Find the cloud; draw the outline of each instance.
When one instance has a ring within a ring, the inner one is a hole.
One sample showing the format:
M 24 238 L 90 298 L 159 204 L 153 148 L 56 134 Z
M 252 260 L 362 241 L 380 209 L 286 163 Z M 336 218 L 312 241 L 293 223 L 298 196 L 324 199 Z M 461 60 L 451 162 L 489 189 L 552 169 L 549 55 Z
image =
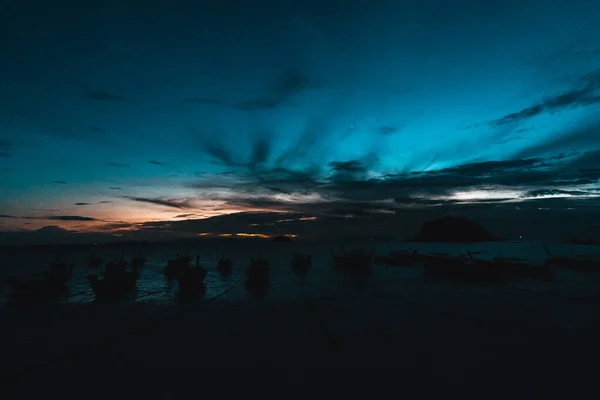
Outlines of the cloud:
M 101 221 L 99 220 L 94 218 L 81 216 L 75 216 L 68 215 L 64 216 L 47 216 L 39 219 L 51 220 L 60 221 Z
M 252 145 L 252 151 L 248 165 L 249 170 L 255 170 L 260 167 L 264 165 L 268 160 L 271 153 L 271 146 L 273 139 L 272 135 L 268 134 L 262 134 L 254 138 Z
M 517 155 L 519 157 L 535 157 L 550 154 L 579 152 L 582 149 L 589 149 L 600 148 L 600 120 L 597 120 L 552 136 L 544 141 L 536 143 L 528 147 L 521 150 Z
M 167 167 L 168 166 L 170 165 L 159 161 L 154 160 L 150 160 L 149 163 L 154 165 Z
M 117 230 L 134 228 L 138 225 L 134 223 L 120 222 L 109 222 L 95 227 L 96 230 L 104 232 L 109 232 Z
M 275 187 L 282 191 L 302 192 L 312 190 L 322 185 L 318 180 L 320 170 L 312 168 L 300 170 L 296 170 L 280 167 L 276 168 L 255 171 L 250 174 L 242 175 L 245 180 L 238 186 L 242 190 L 247 190 L 253 187 L 267 187 L 271 188 Z
M 220 165 L 232 168 L 243 168 L 252 171 L 262 169 L 269 160 L 272 152 L 273 135 L 269 132 L 262 132 L 252 136 L 251 150 L 247 157 L 241 158 L 234 156 L 233 152 L 222 142 L 219 135 L 213 135 L 209 138 L 203 138 L 201 144 L 201 151 L 205 153 L 215 162 Z
M 403 196 L 394 199 L 394 202 L 399 205 L 436 205 L 445 204 L 448 200 L 433 199 L 421 197 Z
M 587 179 L 596 180 L 600 178 L 600 148 L 595 150 L 591 150 L 580 153 L 576 156 L 571 158 L 566 162 L 564 175 L 566 173 L 575 175 L 575 174 L 579 175 L 580 179 Z
M 285 99 L 295 95 L 311 87 L 312 83 L 310 78 L 303 72 L 296 70 L 286 70 L 274 79 L 269 88 L 271 93 L 277 98 Z
M 315 153 L 317 149 L 317 144 L 323 141 L 329 134 L 328 127 L 328 121 L 323 118 L 312 118 L 307 121 L 301 134 L 295 143 L 290 146 L 288 150 L 284 152 L 276 159 L 275 164 L 278 167 L 282 167 L 286 165 L 302 162 L 312 162 L 311 158 Z
M 238 167 L 244 165 L 234 160 L 232 152 L 218 139 L 219 135 L 212 135 L 211 139 L 207 139 L 202 142 L 202 146 L 201 150 L 211 157 L 215 161 L 222 165 L 232 167 Z
M 86 222 L 93 221 L 102 221 L 97 219 L 89 217 L 79 216 L 63 215 L 65 216 L 43 216 L 39 217 L 31 216 L 22 216 L 4 215 L 0 215 L 0 218 L 7 219 L 14 219 L 37 220 L 43 220 L 66 221 L 82 221 Z
M 331 162 L 327 165 L 332 169 L 332 174 L 330 178 L 334 181 L 342 182 L 343 181 L 362 181 L 367 179 L 368 172 L 374 168 L 378 161 L 377 157 L 372 155 L 364 157 L 362 160 L 336 161 Z
M 397 128 L 389 126 L 381 126 L 380 128 L 379 126 L 378 132 L 383 135 L 389 135 L 397 132 L 398 130 Z
M 600 104 L 600 94 L 598 91 L 600 86 L 596 80 L 592 79 L 586 79 L 583 88 L 575 88 L 571 90 L 549 98 L 517 112 L 511 113 L 499 118 L 487 122 L 486 125 L 500 126 L 529 119 L 547 112 L 555 112 L 570 108 L 581 107 Z
M 517 159 L 501 161 L 489 161 L 469 163 L 441 170 L 442 173 L 470 176 L 489 176 L 493 174 L 503 173 L 516 170 L 518 171 L 529 168 L 533 168 L 544 164 L 544 160 L 540 158 L 530 158 L 526 159 Z M 436 171 L 430 173 L 435 175 Z
M 278 74 L 267 86 L 264 94 L 256 98 L 239 102 L 229 103 L 216 98 L 206 97 L 192 97 L 184 99 L 184 102 L 216 106 L 248 111 L 258 111 L 274 109 L 278 107 L 293 97 L 307 90 L 312 87 L 316 87 L 315 83 L 304 72 L 296 70 L 286 70 Z
M 195 216 L 197 215 L 192 213 L 190 214 L 181 214 L 174 217 L 175 218 L 188 218 L 194 216 Z
M 120 102 L 127 101 L 127 98 L 121 95 L 104 91 L 94 90 L 88 90 L 83 94 L 87 97 L 94 100 L 108 102 Z
M 26 219 L 24 220 L 31 219 L 29 220 L 37 219 L 36 217 L 26 216 L 19 216 L 7 215 L 3 214 L 5 215 L 0 215 L 0 218 L 5 219 Z
M 591 188 L 582 189 L 577 187 L 596 183 L 600 178 L 600 154 L 592 153 L 572 157 L 562 156 L 525 158 L 501 161 L 486 161 L 470 163 L 443 169 L 419 172 L 397 173 L 369 177 L 370 165 L 375 161 L 334 161 L 329 164 L 330 174 L 324 174 L 320 169 L 294 170 L 283 168 L 258 168 L 253 171 L 237 171 L 223 175 L 216 174 L 199 176 L 200 180 L 189 186 L 203 190 L 202 198 L 222 202 L 230 207 L 239 208 L 263 209 L 277 211 L 366 215 L 365 213 L 393 211 L 397 208 L 411 208 L 418 207 L 444 209 L 478 203 L 482 207 L 508 201 L 522 201 L 526 198 L 543 200 L 542 193 L 576 196 L 582 201 L 590 201 Z M 209 194 L 211 188 L 218 188 L 215 193 Z M 580 168 L 585 165 L 595 168 Z
M 347 181 L 357 181 L 366 179 L 366 175 L 368 170 L 367 166 L 363 162 L 356 160 L 340 162 L 333 162 L 329 163 L 329 167 L 333 170 L 332 180 L 340 182 Z
M 257 212 L 243 212 L 201 219 L 197 219 L 178 221 L 167 221 L 149 222 L 140 224 L 140 228 L 144 230 L 150 230 L 173 231 L 194 233 L 195 234 L 203 232 L 226 233 L 246 232 L 260 230 L 262 226 L 273 226 L 276 231 L 275 223 L 284 219 L 289 220 L 294 218 L 307 217 L 311 215 L 307 214 L 271 213 Z
M 108 204 L 112 202 L 110 201 L 102 201 L 98 202 L 80 202 L 74 203 L 74 205 L 79 206 L 84 206 L 102 204 Z
M 268 187 L 267 185 L 266 189 L 267 189 L 274 192 L 284 194 L 292 194 L 293 192 L 279 188 L 275 187 Z
M 178 199 L 149 198 L 128 196 L 123 196 L 123 198 L 128 199 L 132 201 L 153 204 L 167 207 L 179 209 L 185 209 L 192 208 L 190 201 L 186 199 L 182 200 Z
M 536 189 L 538 190 L 533 190 L 526 193 L 525 197 L 536 197 L 555 196 L 559 195 L 578 196 L 583 196 L 589 194 L 589 193 L 585 191 L 573 190 L 551 189 Z
M 119 223 L 115 223 L 105 224 L 104 227 L 109 228 L 116 229 L 116 228 L 120 229 L 125 228 L 130 228 L 136 226 L 136 224 L 127 223 L 121 222 L 117 222 Z
M 351 173 L 358 172 L 364 172 L 365 168 L 360 161 L 352 160 L 354 161 L 340 162 L 331 162 L 329 165 L 337 172 L 341 172 L 345 173 L 347 172 Z

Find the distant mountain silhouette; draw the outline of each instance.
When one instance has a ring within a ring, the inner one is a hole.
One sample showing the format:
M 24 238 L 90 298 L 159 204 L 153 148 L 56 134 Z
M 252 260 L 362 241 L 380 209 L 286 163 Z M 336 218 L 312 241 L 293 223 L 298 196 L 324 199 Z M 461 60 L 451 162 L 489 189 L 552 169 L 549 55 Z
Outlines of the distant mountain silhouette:
M 419 231 L 415 236 L 406 240 L 412 242 L 472 242 L 495 241 L 501 240 L 490 233 L 484 228 L 475 222 L 463 217 L 453 217 L 447 216 L 443 218 L 423 222 Z

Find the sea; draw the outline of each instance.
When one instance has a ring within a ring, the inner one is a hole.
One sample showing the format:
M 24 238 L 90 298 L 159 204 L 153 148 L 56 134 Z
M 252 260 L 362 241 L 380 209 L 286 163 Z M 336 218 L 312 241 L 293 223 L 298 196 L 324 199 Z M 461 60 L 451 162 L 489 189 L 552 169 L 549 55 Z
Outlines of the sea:
M 391 250 L 415 250 L 424 255 L 437 253 L 456 255 L 469 251 L 477 258 L 490 259 L 496 256 L 520 258 L 531 264 L 542 264 L 548 256 L 548 251 L 553 256 L 583 256 L 600 258 L 600 246 L 511 241 L 507 242 L 461 243 L 420 243 L 357 241 L 340 243 L 330 242 L 311 242 L 297 241 L 278 243 L 260 239 L 208 239 L 203 242 L 187 243 L 120 244 L 89 246 L 57 247 L 12 247 L 0 248 L 0 276 L 12 275 L 21 277 L 34 276 L 44 271 L 54 261 L 63 261 L 74 265 L 74 274 L 70 284 L 70 293 L 58 303 L 87 303 L 95 301 L 87 276 L 91 273 L 101 273 L 102 269 L 88 267 L 89 256 L 99 256 L 106 262 L 124 257 L 127 261 L 137 255 L 144 255 L 148 259 L 138 282 L 137 293 L 126 301 L 162 305 L 176 305 L 178 300 L 176 283 L 165 281 L 163 270 L 168 260 L 180 255 L 190 255 L 193 261 L 198 255 L 201 264 L 207 271 L 205 299 L 215 298 L 233 286 L 242 283 L 245 270 L 252 258 L 261 256 L 268 260 L 271 266 L 271 281 L 273 285 L 301 283 L 307 285 L 318 283 L 328 283 L 334 286 L 336 281 L 341 281 L 340 272 L 332 268 L 331 251 L 356 250 L 373 251 L 379 255 L 385 255 Z M 558 269 L 552 281 L 520 280 L 503 285 L 503 289 L 533 290 L 542 292 L 578 295 L 585 293 L 600 293 L 600 274 Z M 399 278 L 409 281 L 422 281 L 422 270 L 418 268 L 407 268 L 376 265 L 372 275 L 373 282 Z M 290 260 L 294 253 L 308 254 L 312 255 L 312 267 L 306 277 L 302 278 L 295 275 L 290 267 Z M 226 278 L 221 277 L 216 268 L 217 261 L 223 254 L 234 261 L 233 274 Z M 3 283 L 0 289 L 0 309 L 11 305 L 8 286 Z

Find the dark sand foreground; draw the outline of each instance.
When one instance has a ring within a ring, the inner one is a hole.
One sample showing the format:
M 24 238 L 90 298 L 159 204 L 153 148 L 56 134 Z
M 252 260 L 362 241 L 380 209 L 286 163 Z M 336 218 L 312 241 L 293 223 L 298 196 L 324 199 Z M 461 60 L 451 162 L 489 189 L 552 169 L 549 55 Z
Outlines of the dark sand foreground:
M 234 396 L 301 397 L 447 396 L 466 395 L 483 398 L 540 396 L 544 398 L 598 398 L 600 383 L 598 364 L 600 353 L 600 298 L 593 292 L 534 290 L 535 285 L 488 286 L 436 283 L 389 277 L 368 282 L 347 278 L 342 282 L 274 283 L 265 299 L 250 298 L 240 280 L 212 297 L 174 306 L 133 303 L 125 305 L 61 304 L 30 310 L 4 309 L 0 315 L 3 335 L 0 390 L 10 396 L 2 398 L 100 398 L 133 396 L 137 398 L 230 398 Z

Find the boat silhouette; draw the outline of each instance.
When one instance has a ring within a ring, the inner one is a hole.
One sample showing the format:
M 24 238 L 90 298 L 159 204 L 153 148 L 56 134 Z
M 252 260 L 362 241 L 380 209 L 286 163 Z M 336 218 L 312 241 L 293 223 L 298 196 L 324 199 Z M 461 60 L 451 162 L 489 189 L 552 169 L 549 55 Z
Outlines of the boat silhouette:
M 191 256 L 186 256 L 180 257 L 178 254 L 175 259 L 168 260 L 165 268 L 164 269 L 164 275 L 169 279 L 174 279 L 188 268 L 191 261 Z
M 267 260 L 263 259 L 261 255 L 257 258 L 251 258 L 251 262 L 246 271 L 246 286 L 248 290 L 253 291 L 263 291 L 269 286 L 270 276 L 270 265 Z
M 186 268 L 185 270 L 176 277 L 179 285 L 179 292 L 182 294 L 189 294 L 201 292 L 205 290 L 204 281 L 207 275 L 207 272 L 199 263 L 200 256 L 196 256 L 196 262 L 195 266 Z
M 71 279 L 74 266 L 70 265 L 65 262 L 55 262 L 50 265 L 49 269 L 38 276 L 26 279 L 13 276 L 7 276 L 6 280 L 11 292 L 11 298 L 17 302 L 38 302 L 49 301 L 60 297 L 68 293 L 68 283 Z
M 93 273 L 87 276 L 90 285 L 97 299 L 114 299 L 124 297 L 135 292 L 137 287 L 137 281 L 140 277 L 139 266 L 133 266 L 124 260 L 122 255 L 121 260 L 108 262 L 105 267 L 103 277 Z
M 224 256 L 226 255 L 222 254 L 217 263 L 217 269 L 222 276 L 227 276 L 231 274 L 232 273 L 233 265 L 233 261 L 229 258 L 228 258 Z

